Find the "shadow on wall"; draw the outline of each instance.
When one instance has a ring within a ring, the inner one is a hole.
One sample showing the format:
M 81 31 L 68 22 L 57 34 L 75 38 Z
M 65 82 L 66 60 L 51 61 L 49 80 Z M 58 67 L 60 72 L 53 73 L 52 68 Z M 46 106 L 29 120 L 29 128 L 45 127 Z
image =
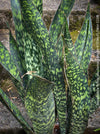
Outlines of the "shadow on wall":
M 0 134 L 26 134 L 26 132 L 21 128 L 17 128 L 15 129 L 2 129 L 0 130 Z M 87 128 L 84 134 L 100 134 L 100 131 L 96 132 L 94 132 L 92 128 Z M 60 134 L 58 133 L 53 133 L 56 134 Z
M 2 129 L 0 130 L 0 134 L 26 134 L 26 133 L 23 129 L 19 128 L 21 129 L 17 128 L 15 129 Z
M 99 4 L 100 6 L 100 0 L 91 0 L 89 1 L 93 4 Z

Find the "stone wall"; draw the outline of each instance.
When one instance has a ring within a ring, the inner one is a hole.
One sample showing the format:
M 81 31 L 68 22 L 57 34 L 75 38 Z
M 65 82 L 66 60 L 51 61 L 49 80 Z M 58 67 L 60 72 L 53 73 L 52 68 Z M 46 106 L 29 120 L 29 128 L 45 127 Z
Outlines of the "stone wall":
M 0 0 L 0 29 L 5 28 L 7 28 L 6 25 L 7 20 L 13 28 L 14 27 L 12 19 L 11 8 L 10 4 L 10 0 Z M 43 14 L 44 20 L 47 22 L 45 23 L 50 23 L 50 22 L 52 19 L 55 13 L 55 12 L 57 9 L 61 1 L 62 0 L 43 0 L 43 10 L 44 16 Z M 74 15 L 79 13 L 80 12 L 82 15 L 84 14 L 87 7 L 87 4 L 88 0 L 76 0 L 74 6 L 72 10 L 72 14 L 74 11 Z M 93 0 L 90 1 L 92 1 L 91 4 L 92 2 L 91 6 L 91 10 L 97 14 L 100 14 L 100 10 L 99 9 L 95 10 L 95 5 L 97 4 L 94 4 Z M 76 11 L 80 11 L 78 12 Z

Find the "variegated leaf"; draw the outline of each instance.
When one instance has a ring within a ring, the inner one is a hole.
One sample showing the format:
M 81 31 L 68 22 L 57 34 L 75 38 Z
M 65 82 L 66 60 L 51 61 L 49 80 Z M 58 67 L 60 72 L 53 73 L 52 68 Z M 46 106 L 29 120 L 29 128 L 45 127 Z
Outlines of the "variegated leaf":
M 16 66 L 13 61 L 13 59 L 12 59 L 10 54 L 8 50 L 4 47 L 4 46 L 0 41 L 0 62 L 5 69 L 16 79 L 21 82 L 20 74 Z
M 50 134 L 52 133 L 53 127 L 55 120 L 55 107 L 53 94 L 52 90 L 54 85 L 53 83 L 45 79 L 38 76 L 33 76 L 33 78 L 31 79 L 29 84 L 27 88 L 27 93 L 25 99 L 25 106 L 27 110 L 29 116 L 32 121 L 34 130 L 35 130 L 36 134 L 48 134 L 46 133 Z
M 60 34 L 61 34 L 62 28 L 63 25 L 66 20 L 66 17 L 68 17 L 74 4 L 75 0 L 61 0 L 61 3 L 55 15 L 51 25 L 49 31 L 50 36 L 54 44 L 55 42 L 55 45 L 57 41 Z
M 42 15 L 43 11 L 43 0 L 33 0 L 35 5 L 37 8 L 40 14 Z
M 88 3 L 88 6 L 85 18 L 84 23 L 81 30 L 77 40 L 76 39 L 75 45 L 76 53 L 78 61 L 83 68 L 86 74 L 86 71 L 88 68 L 89 63 L 91 55 L 92 47 L 92 25 L 90 13 L 90 6 Z
M 33 133 L 33 131 L 28 123 L 27 123 L 19 110 L 11 101 L 1 88 L 0 89 L 0 99 L 1 99 L 3 103 L 7 108 L 13 115 L 18 121 L 22 126 L 27 133 Z
M 65 52 L 66 56 L 67 67 L 66 71 L 67 79 L 68 77 L 69 92 L 71 96 L 72 106 L 71 106 L 67 108 L 71 110 L 69 111 L 68 109 L 68 116 L 71 116 L 69 117 L 68 118 L 68 124 L 66 124 L 70 127 L 66 129 L 69 134 L 77 134 L 75 133 L 81 134 L 83 133 L 87 125 L 89 115 L 90 105 L 90 94 L 87 80 L 85 75 L 83 69 L 78 62 L 77 59 L 75 51 L 70 35 L 68 28 L 67 21 L 66 22 L 66 31 L 64 35 Z M 84 83 L 84 87 L 83 85 Z

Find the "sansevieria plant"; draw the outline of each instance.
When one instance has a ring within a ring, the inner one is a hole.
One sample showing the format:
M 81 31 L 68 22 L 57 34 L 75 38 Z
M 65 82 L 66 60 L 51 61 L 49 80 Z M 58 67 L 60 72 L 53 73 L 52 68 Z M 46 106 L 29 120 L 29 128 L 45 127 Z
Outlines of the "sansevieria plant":
M 96 76 L 93 80 L 89 86 L 88 83 L 88 66 L 90 61 L 92 46 L 92 26 L 90 14 L 90 4 L 88 4 L 87 10 L 84 22 L 82 28 L 78 37 L 74 45 L 73 45 L 68 27 L 67 20 L 73 6 L 75 0 L 62 0 L 60 5 L 56 13 L 48 31 L 42 19 L 42 0 L 11 0 L 12 13 L 15 26 L 15 30 L 16 38 L 13 37 L 9 28 L 9 33 L 10 53 L 0 41 L 0 62 L 5 69 L 11 74 L 11 78 L 17 88 L 19 94 L 24 104 L 30 119 L 31 119 L 33 127 L 30 126 L 21 114 L 17 107 L 13 104 L 1 88 L 0 91 L 0 101 L 4 104 L 20 123 L 26 132 L 27 134 L 31 133 L 40 134 L 52 134 L 56 116 L 55 111 L 56 108 L 60 126 L 60 134 L 83 134 L 87 124 L 89 116 L 97 107 L 96 103 L 97 97 L 97 91 Z

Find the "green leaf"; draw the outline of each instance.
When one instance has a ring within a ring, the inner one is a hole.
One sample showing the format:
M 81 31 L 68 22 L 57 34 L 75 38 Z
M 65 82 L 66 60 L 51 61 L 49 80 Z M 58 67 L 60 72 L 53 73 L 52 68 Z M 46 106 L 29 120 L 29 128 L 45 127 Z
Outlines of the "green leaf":
M 100 131 L 100 128 L 99 128 L 93 131 L 97 132 L 95 131 Z
M 21 82 L 20 74 L 16 66 L 13 61 L 13 59 L 12 59 L 10 54 L 8 50 L 4 47 L 4 46 L 0 41 L 0 62 L 5 69 L 16 79 Z
M 51 25 L 49 31 L 50 36 L 54 44 L 55 43 L 56 43 L 58 38 L 61 33 L 62 27 L 66 19 L 67 16 L 68 18 L 68 14 L 69 15 L 74 4 L 75 0 L 62 0 L 60 5 L 55 15 Z
M 56 105 L 57 114 L 59 119 L 60 127 L 60 132 L 61 134 L 65 134 L 66 132 L 66 107 L 67 109 L 66 104 L 66 98 L 65 85 L 63 73 L 64 71 L 63 67 L 64 63 L 63 64 L 64 60 L 63 49 L 62 37 L 60 36 L 58 39 L 57 44 L 54 48 L 52 45 L 52 51 L 50 55 L 50 59 L 51 61 L 49 66 L 51 71 L 51 72 L 50 76 L 52 81 L 54 81 L 56 85 L 54 89 L 54 93 Z M 49 47 L 48 50 L 49 51 L 50 51 Z
M 43 9 L 43 0 L 33 0 L 34 2 L 34 4 L 37 8 L 40 14 L 42 15 Z
M 33 39 L 35 44 L 37 45 L 38 44 L 40 48 L 44 47 L 45 44 L 44 43 L 46 43 L 47 44 L 49 42 L 47 41 L 48 39 L 48 32 L 44 23 L 41 17 L 41 16 L 36 8 L 34 4 L 34 1 L 33 0 L 27 1 L 29 0 L 22 0 L 24 1 L 20 1 L 22 14 L 23 20 L 23 24 L 25 27 L 27 32 L 31 34 L 29 35 L 31 35 Z M 47 47 L 46 45 L 45 47 Z
M 97 109 L 100 105 L 97 105 L 97 101 L 99 100 L 99 101 L 99 104 L 100 102 L 100 100 L 99 99 L 100 98 L 100 95 L 99 95 L 99 98 L 98 98 L 97 93 L 98 92 L 94 93 L 93 97 L 91 99 L 91 103 L 90 108 L 89 115 L 92 115 Z
M 27 71 L 27 72 L 31 71 L 29 72 L 34 72 L 35 74 L 42 75 L 42 70 L 43 72 L 42 67 L 42 57 L 40 49 L 34 42 L 34 41 L 29 33 L 26 32 L 24 33 L 25 37 L 25 60 Z
M 48 51 L 46 50 L 49 45 L 50 47 L 50 44 L 48 32 L 42 19 L 41 16 L 35 6 L 33 1 L 32 0 L 28 1 L 26 0 L 22 0 L 24 1 L 20 1 L 22 14 L 23 18 L 23 24 L 26 29 L 26 30 L 31 36 L 34 41 L 34 43 L 36 46 L 37 48 L 38 46 L 39 51 L 42 52 L 42 58 L 41 63 L 43 63 L 43 72 L 44 70 L 43 74 L 45 78 L 47 78 L 45 77 L 49 74 L 47 72 L 49 71 L 48 62 Z
M 26 29 L 26 31 L 30 34 L 34 41 L 34 44 L 39 47 L 41 52 L 42 52 L 42 58 L 41 63 L 43 66 L 43 77 L 53 81 L 57 84 L 58 87 L 57 87 L 55 92 L 59 92 L 59 93 L 58 97 L 56 97 L 58 101 L 56 102 L 58 102 L 59 112 L 59 117 L 63 117 L 62 118 L 58 120 L 60 120 L 61 124 L 63 123 L 63 125 L 60 125 L 63 129 L 64 126 L 64 134 L 66 127 L 65 123 L 66 121 L 66 98 L 64 82 L 63 78 L 62 67 L 61 62 L 57 54 L 56 55 L 56 50 L 54 45 L 50 40 L 47 29 L 46 28 L 41 17 L 34 4 L 33 1 L 32 1 L 22 0 L 24 1 L 20 1 L 21 5 L 23 20 L 23 24 Z
M 10 36 L 9 40 L 10 44 L 10 50 L 11 56 L 20 73 L 21 75 L 22 76 L 25 72 L 24 67 L 23 69 L 22 61 L 18 47 L 18 45 L 16 41 L 12 35 L 10 30 L 9 38 Z
M 76 53 L 78 61 L 83 68 L 85 72 L 86 72 L 86 71 L 88 68 L 89 63 L 91 55 L 92 47 L 92 25 L 90 13 L 90 4 L 88 4 L 88 6 L 85 19 L 84 22 L 84 23 L 81 30 L 77 40 L 76 39 L 75 45 Z
M 5 94 L 1 88 L 0 89 L 0 99 L 1 99 L 3 103 L 7 108 L 13 115 L 23 127 L 25 131 L 29 133 L 29 132 L 33 133 L 33 131 L 29 125 L 25 120 L 24 118 L 17 107 L 13 104 L 6 94 Z
M 91 104 L 90 109 L 90 114 L 94 114 L 92 113 L 99 107 L 100 103 L 100 76 L 98 77 L 97 78 L 97 79 L 91 83 L 90 88 Z M 99 105 L 96 103 L 99 102 Z
M 25 74 L 26 73 L 29 71 L 33 71 L 38 73 L 39 75 L 42 70 L 41 68 L 42 68 L 41 54 L 39 49 L 37 49 L 37 47 L 34 42 L 34 41 L 31 36 L 26 30 L 26 26 L 25 29 L 22 24 L 22 15 L 20 9 L 21 11 L 20 7 L 20 3 L 19 0 L 13 0 L 15 1 L 11 1 L 12 11 L 15 24 L 16 37 L 18 45 L 19 52 L 21 56 L 21 58 L 22 64 L 25 70 L 26 70 Z M 36 5 L 36 0 L 35 3 Z M 37 4 L 38 6 L 38 1 Z M 40 58 L 40 62 L 39 60 Z M 40 73 L 39 71 L 40 69 Z
M 18 48 L 22 59 L 23 64 L 22 62 L 24 68 L 25 66 L 26 68 L 25 63 L 24 48 L 24 38 L 23 40 L 24 34 L 24 28 L 22 24 L 22 17 L 21 13 L 20 4 L 19 0 L 11 0 L 11 5 L 13 17 L 15 26 L 16 39 L 18 44 Z M 25 67 L 24 69 L 26 69 Z
M 86 77 L 82 68 L 77 61 L 77 59 L 76 54 L 74 50 L 75 50 L 73 46 L 72 42 L 68 28 L 68 26 L 66 23 L 66 31 L 64 35 L 65 52 L 66 56 L 67 67 L 66 71 L 67 79 L 68 77 L 69 92 L 71 95 L 72 106 L 71 106 L 67 109 L 73 110 L 68 112 L 68 116 L 70 116 L 68 123 L 69 128 L 67 128 L 67 132 L 71 134 L 77 134 L 75 133 L 81 134 L 83 133 L 87 125 L 89 113 L 90 107 L 90 94 L 88 84 Z M 84 87 L 83 85 L 84 83 Z M 66 22 L 67 24 L 67 21 Z
M 28 114 L 30 118 L 31 120 L 32 118 L 33 127 L 36 133 L 37 134 L 48 134 L 46 133 L 50 134 L 52 133 L 53 127 L 55 120 L 55 107 L 53 94 L 52 90 L 54 86 L 55 85 L 51 82 L 45 79 L 38 76 L 33 76 L 33 78 L 31 79 L 29 84 L 27 88 L 27 93 L 25 99 L 25 106 L 27 110 Z
M 18 82 L 15 82 L 20 84 L 18 85 L 20 85 L 18 88 L 19 94 L 23 94 L 22 92 L 20 93 L 20 86 L 21 86 L 24 86 L 24 89 L 27 85 L 28 81 L 28 76 L 27 78 L 22 76 L 26 73 L 26 72 L 25 68 L 27 68 L 23 66 L 26 66 L 22 64 L 24 63 L 23 62 L 19 51 L 17 42 L 16 41 L 12 35 L 10 30 L 10 36 L 9 34 L 10 40 L 9 38 L 10 45 L 10 49 L 11 57 L 13 60 L 13 61 L 17 67 L 20 73 L 20 76 L 24 78 L 22 79 L 23 83 L 23 85 L 22 84 L 22 83 Z M 27 53 L 26 51 L 25 55 Z M 26 43 L 27 45 L 27 40 Z M 27 66 L 27 63 L 26 65 Z

